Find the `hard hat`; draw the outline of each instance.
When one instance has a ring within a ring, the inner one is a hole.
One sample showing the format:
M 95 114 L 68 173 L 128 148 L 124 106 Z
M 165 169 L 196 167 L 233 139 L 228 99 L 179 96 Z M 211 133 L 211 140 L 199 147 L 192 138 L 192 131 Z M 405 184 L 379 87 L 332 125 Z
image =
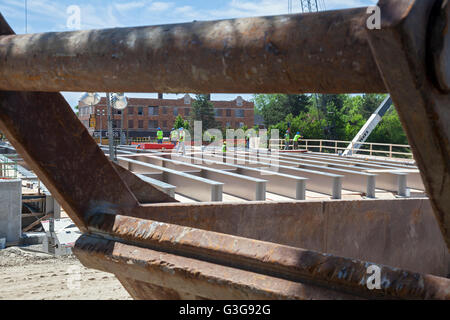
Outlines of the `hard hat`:
M 301 132 L 297 132 L 298 136 L 300 133 Z
M 179 130 L 183 130 L 183 127 L 180 127 Z
M 171 130 L 175 130 L 173 127 Z
M 156 129 L 160 130 L 162 128 L 159 127 Z

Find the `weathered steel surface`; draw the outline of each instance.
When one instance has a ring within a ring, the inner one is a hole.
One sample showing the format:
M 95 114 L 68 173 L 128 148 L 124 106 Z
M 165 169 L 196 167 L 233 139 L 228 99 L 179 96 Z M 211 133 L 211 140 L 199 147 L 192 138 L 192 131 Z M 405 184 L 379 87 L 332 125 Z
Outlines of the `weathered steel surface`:
M 246 299 L 256 300 L 277 299 L 357 299 L 357 296 L 334 291 L 330 289 L 287 280 L 262 274 L 191 258 L 104 239 L 83 235 L 77 242 L 74 252 L 83 264 L 87 267 L 115 273 L 125 284 L 125 288 L 133 287 L 129 292 L 135 299 L 165 298 L 189 298 L 218 299 L 222 300 L 233 299 L 241 300 Z M 153 292 L 161 287 L 165 287 L 163 292 Z
M 167 253 L 182 257 L 188 257 L 198 264 L 203 261 L 230 268 L 238 269 L 294 282 L 307 283 L 317 287 L 325 286 L 339 292 L 345 292 L 364 297 L 373 298 L 379 297 L 388 298 L 423 299 L 450 299 L 450 279 L 441 278 L 428 275 L 423 275 L 393 268 L 381 266 L 381 290 L 369 290 L 367 286 L 368 275 L 367 270 L 370 263 L 319 253 L 312 251 L 218 233 L 148 220 L 139 219 L 117 215 L 97 215 L 92 217 L 89 223 L 89 231 L 98 235 L 107 235 L 108 238 L 127 243 L 136 251 L 140 251 L 139 247 Z M 75 252 L 78 256 L 80 251 L 88 250 L 92 244 L 102 241 L 86 237 L 77 243 Z M 89 265 L 90 257 L 80 254 L 81 260 Z M 198 268 L 198 272 L 202 272 L 202 268 Z
M 365 31 L 365 22 L 368 16 L 363 8 L 304 15 L 293 15 L 251 18 L 145 27 L 6 36 L 0 38 L 0 90 L 37 91 L 138 92 L 177 92 L 282 93 L 321 92 L 327 93 L 360 92 L 386 92 L 385 87 L 371 54 Z
M 134 212 L 128 212 L 124 214 L 151 220 L 201 229 L 322 252 L 326 252 L 339 256 L 374 262 L 416 272 L 446 277 L 450 270 L 450 256 L 431 207 L 429 199 L 407 199 L 385 200 L 378 199 L 373 201 L 361 200 L 331 201 L 282 202 L 212 203 L 182 203 L 154 204 L 140 207 Z
M 379 4 L 382 12 L 391 14 L 382 14 L 382 29 L 368 32 L 372 49 L 384 79 L 397 109 L 406 132 L 425 185 L 427 193 L 431 199 L 436 216 L 438 220 L 448 248 L 450 248 L 450 114 L 450 95 L 441 91 L 435 76 L 436 70 L 432 68 L 435 47 L 428 42 L 430 38 L 436 43 L 439 38 L 441 43 L 448 43 L 450 36 L 448 29 L 435 28 L 435 23 L 443 23 L 437 16 L 443 9 L 448 14 L 448 8 L 442 8 L 443 1 L 437 0 L 415 1 L 411 0 L 397 1 L 382 0 Z M 450 71 L 441 64 L 439 71 L 441 80 Z M 449 16 L 445 14 L 447 26 L 449 22 Z M 448 61 L 444 58 L 437 65 Z

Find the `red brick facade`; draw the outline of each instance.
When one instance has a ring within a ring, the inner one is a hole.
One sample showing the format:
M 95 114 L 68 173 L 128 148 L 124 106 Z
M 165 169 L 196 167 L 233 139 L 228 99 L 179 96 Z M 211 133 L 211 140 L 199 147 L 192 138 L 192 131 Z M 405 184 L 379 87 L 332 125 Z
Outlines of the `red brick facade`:
M 129 137 L 141 137 L 154 136 L 157 128 L 160 127 L 167 134 L 172 128 L 177 115 L 181 115 L 183 119 L 187 119 L 191 110 L 191 105 L 194 99 L 187 95 L 180 99 L 162 99 L 128 98 L 128 106 L 123 112 L 123 130 L 127 133 Z M 238 96 L 235 100 L 229 101 L 210 101 L 214 106 L 216 115 L 215 119 L 220 124 L 221 128 L 238 128 L 244 125 L 250 128 L 254 126 L 254 106 L 253 102 L 246 101 Z M 102 98 L 99 104 L 93 107 L 87 106 L 80 102 L 79 107 L 79 118 L 88 128 L 90 118 L 95 116 L 95 132 L 100 131 L 100 123 L 101 123 L 104 136 L 107 129 L 106 98 Z M 122 115 L 119 110 L 114 110 L 113 125 L 114 128 L 119 128 Z

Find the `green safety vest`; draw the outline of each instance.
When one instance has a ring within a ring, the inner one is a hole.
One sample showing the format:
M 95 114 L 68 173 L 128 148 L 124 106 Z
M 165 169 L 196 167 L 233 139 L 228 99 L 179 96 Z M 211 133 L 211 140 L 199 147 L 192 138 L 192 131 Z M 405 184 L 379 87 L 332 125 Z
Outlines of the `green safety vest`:
M 179 141 L 182 142 L 184 141 L 185 136 L 185 132 L 183 131 L 181 132 L 180 133 Z
M 290 139 L 290 137 L 288 133 L 285 134 L 285 139 L 288 140 Z
M 222 152 L 226 152 L 226 145 L 224 144 L 222 148 Z
M 163 132 L 164 131 L 160 130 L 158 131 L 157 132 L 157 138 L 159 139 L 163 139 Z
M 175 140 L 177 137 L 177 131 L 173 130 L 172 132 L 171 130 L 171 136 L 172 140 Z
M 301 137 L 300 135 L 295 135 L 294 140 L 294 141 L 298 141 Z

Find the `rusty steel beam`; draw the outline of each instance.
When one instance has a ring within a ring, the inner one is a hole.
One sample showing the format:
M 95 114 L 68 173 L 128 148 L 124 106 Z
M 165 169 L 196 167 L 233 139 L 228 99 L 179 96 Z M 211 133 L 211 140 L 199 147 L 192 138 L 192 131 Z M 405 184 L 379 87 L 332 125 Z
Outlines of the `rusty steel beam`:
M 450 104 L 450 92 L 448 88 L 450 75 L 450 2 L 440 0 L 428 0 L 424 1 L 414 0 L 395 1 L 381 0 L 379 4 L 382 14 L 381 29 L 369 32 L 370 44 L 380 70 L 388 88 L 408 137 L 412 150 L 437 219 L 448 248 L 450 249 Z
M 135 252 L 142 252 L 148 249 L 180 257 L 187 257 L 191 262 L 190 271 L 200 275 L 206 271 L 200 266 L 206 262 L 225 268 L 232 268 L 320 288 L 325 287 L 340 292 L 366 298 L 438 299 L 450 299 L 450 279 L 414 273 L 385 266 L 379 266 L 382 279 L 381 289 L 370 290 L 367 285 L 369 263 L 287 246 L 181 226 L 117 215 L 95 215 L 89 222 L 89 231 L 94 235 L 106 237 L 103 241 L 88 236 L 77 242 L 74 252 L 86 265 L 90 265 L 92 253 L 99 250 L 96 245 L 107 244 L 106 239 L 118 243 L 125 242 L 129 247 L 128 252 L 134 252 L 118 264 L 132 265 L 138 263 L 132 260 L 139 260 L 140 254 L 135 255 Z M 292 289 L 288 286 L 278 294 L 287 299 Z M 123 270 L 116 272 L 120 278 L 126 276 L 130 273 Z M 171 269 L 176 275 L 179 271 L 176 265 Z M 116 252 L 108 252 L 105 256 L 111 255 L 108 259 L 112 258 Z M 253 284 L 246 284 L 248 288 L 258 287 Z M 131 258 L 131 263 L 126 261 Z M 114 247 L 114 243 L 108 242 Z
M 161 92 L 224 93 L 290 93 L 313 92 L 331 93 L 386 92 L 386 88 L 380 76 L 368 44 L 365 29 L 368 16 L 363 8 L 309 14 L 251 18 L 144 27 L 4 36 L 0 38 L 0 90 L 33 91 Z

